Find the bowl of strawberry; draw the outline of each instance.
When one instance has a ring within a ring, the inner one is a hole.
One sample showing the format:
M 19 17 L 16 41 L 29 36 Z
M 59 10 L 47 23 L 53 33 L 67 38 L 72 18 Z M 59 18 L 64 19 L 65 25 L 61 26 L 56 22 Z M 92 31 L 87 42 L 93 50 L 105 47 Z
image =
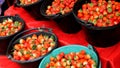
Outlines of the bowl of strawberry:
M 8 44 L 11 38 L 20 32 L 24 30 L 25 24 L 24 20 L 20 18 L 20 17 L 16 15 L 17 16 L 1 16 L 0 19 L 0 41 L 1 47 L 0 45 L 0 50 L 3 50 L 4 54 L 6 52 Z M 0 51 L 1 53 L 3 52 L 1 51 Z
M 57 47 L 57 39 L 56 35 L 51 32 L 51 29 L 45 28 L 32 28 L 27 30 L 26 30 L 18 34 L 10 41 L 9 46 L 7 50 L 7 55 L 9 59 L 15 62 L 22 64 L 31 64 L 36 63 L 38 64 L 41 60 L 43 58 L 47 55 L 53 50 Z M 34 66 L 37 67 L 37 65 Z
M 80 29 L 80 24 L 76 23 L 76 21 L 73 15 L 72 11 L 74 4 L 78 1 L 76 0 L 45 0 L 42 4 L 40 8 L 40 12 L 43 17 L 45 18 L 55 20 L 53 21 L 57 22 L 58 26 L 64 31 L 62 32 L 69 33 L 74 33 L 79 31 Z
M 39 65 L 39 68 L 101 68 L 101 65 L 99 57 L 94 48 L 90 45 L 87 47 L 80 45 L 67 45 L 69 46 L 65 46 L 58 48 L 51 52 L 51 54 L 50 54 L 43 59 Z
M 120 41 L 119 38 L 120 38 L 119 34 L 120 36 L 120 2 L 115 1 L 111 1 L 99 0 L 95 2 L 92 2 L 88 0 L 87 1 L 83 1 L 79 2 L 74 6 L 74 11 L 73 9 L 74 17 L 75 15 L 77 21 L 81 24 L 86 35 L 86 40 L 91 44 L 96 46 L 105 47 L 113 45 L 119 41 Z
M 21 7 L 27 11 L 31 16 L 32 14 L 32 18 L 33 17 L 36 19 L 43 19 L 41 16 L 40 11 L 39 13 L 39 8 L 43 2 L 45 0 L 15 0 L 15 2 L 14 6 L 17 7 Z

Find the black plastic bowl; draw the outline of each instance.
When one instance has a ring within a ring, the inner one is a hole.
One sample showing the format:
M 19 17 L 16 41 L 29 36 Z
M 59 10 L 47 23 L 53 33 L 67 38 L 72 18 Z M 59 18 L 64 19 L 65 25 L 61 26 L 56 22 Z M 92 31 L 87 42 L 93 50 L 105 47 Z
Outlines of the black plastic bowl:
M 23 64 L 28 63 L 37 62 L 41 62 L 39 61 L 47 55 L 53 50 L 57 47 L 57 39 L 56 35 L 51 32 L 51 29 L 45 28 L 31 28 L 33 29 L 29 29 L 22 32 L 16 35 L 10 42 L 9 46 L 7 50 L 7 55 L 9 59 L 15 62 Z M 21 39 L 26 39 L 27 37 L 31 37 L 33 34 L 40 35 L 40 34 L 49 36 L 53 36 L 54 38 L 55 44 L 56 42 L 55 46 L 51 51 L 44 55 L 38 58 L 32 59 L 34 60 L 21 61 L 13 59 L 13 57 L 11 53 L 13 52 L 11 51 L 13 48 L 15 44 L 20 43 L 18 41 Z M 28 33 L 26 32 L 30 32 L 30 33 L 29 33 L 18 38 L 18 36 L 19 36 L 24 33 Z M 31 32 L 29 31 L 33 31 L 35 32 Z
M 31 15 L 36 19 L 43 19 L 42 15 L 40 14 L 39 9 L 44 0 L 39 0 L 36 2 L 30 4 L 24 5 L 20 4 L 20 0 L 16 0 L 15 4 L 13 5 L 16 7 L 22 7 L 23 8 Z
M 54 0 L 46 0 L 41 4 L 40 11 L 41 15 L 45 18 L 55 20 L 53 21 L 57 22 L 58 26 L 60 27 L 63 32 L 68 33 L 74 33 L 78 32 L 81 28 L 80 23 L 79 25 L 75 19 L 74 14 L 73 16 L 72 10 L 69 12 L 65 14 L 57 13 L 58 14 L 48 15 L 47 16 L 46 11 L 48 6 L 51 5 Z
M 4 22 L 2 21 L 9 18 L 12 18 L 14 22 L 15 21 L 18 21 L 22 23 L 22 28 L 17 32 L 11 35 L 7 36 L 0 36 L 0 50 L 3 50 L 1 51 L 0 52 L 0 54 L 5 54 L 7 49 L 7 47 L 10 41 L 15 35 L 24 30 L 25 24 L 24 20 L 22 19 L 17 15 L 15 16 L 1 16 L 0 19 L 0 23 Z
M 76 18 L 77 22 L 82 25 L 82 27 L 86 36 L 86 40 L 92 45 L 100 47 L 106 47 L 111 46 L 115 44 L 120 41 L 120 24 L 112 26 L 106 27 L 95 27 L 95 26 L 91 24 L 86 22 L 87 21 L 82 20 L 77 17 L 77 13 L 80 8 L 82 8 L 82 6 L 83 4 L 91 2 L 90 0 L 84 0 L 77 2 L 74 6 L 73 13 Z

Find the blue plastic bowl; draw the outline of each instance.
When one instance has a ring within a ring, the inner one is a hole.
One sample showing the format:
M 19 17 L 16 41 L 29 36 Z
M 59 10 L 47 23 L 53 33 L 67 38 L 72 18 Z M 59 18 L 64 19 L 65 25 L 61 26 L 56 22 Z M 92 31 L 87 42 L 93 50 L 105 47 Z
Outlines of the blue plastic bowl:
M 80 45 L 67 45 L 69 46 L 64 46 L 56 49 L 51 52 L 50 54 L 45 57 L 44 58 L 39 65 L 39 68 L 45 68 L 46 64 L 50 62 L 50 60 L 49 60 L 51 56 L 55 57 L 57 55 L 62 52 L 65 52 L 63 53 L 67 54 L 71 52 L 78 52 L 82 50 L 85 50 L 87 54 L 91 55 L 92 59 L 96 62 L 97 66 L 97 68 L 101 68 L 101 66 L 98 54 L 97 54 L 95 49 L 90 45 L 87 46 L 89 47 L 87 47 Z

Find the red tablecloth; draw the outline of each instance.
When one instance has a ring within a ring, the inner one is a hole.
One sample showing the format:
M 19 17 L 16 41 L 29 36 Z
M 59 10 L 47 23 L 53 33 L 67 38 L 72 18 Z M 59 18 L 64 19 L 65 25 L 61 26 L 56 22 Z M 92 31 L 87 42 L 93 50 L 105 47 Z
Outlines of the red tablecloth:
M 22 8 L 20 8 L 12 6 L 10 7 L 8 7 L 10 8 L 6 10 L 5 15 L 12 15 L 19 14 L 20 17 L 23 18 L 23 19 L 26 23 L 26 29 L 34 27 L 39 27 L 44 26 L 50 28 L 52 28 L 54 33 L 56 34 L 59 40 L 59 44 L 60 42 L 59 46 L 62 46 L 70 44 L 77 44 L 81 45 L 86 46 L 88 45 L 87 40 L 86 42 L 83 30 L 80 30 L 79 32 L 72 34 L 64 33 L 58 26 L 54 21 L 37 20 L 33 17 L 25 10 Z M 113 46 L 105 48 L 95 47 L 100 57 L 102 68 L 120 68 L 120 42 L 119 42 Z M 35 65 L 22 65 L 11 61 L 6 57 L 8 56 L 2 55 L 0 57 L 0 68 L 34 68 Z

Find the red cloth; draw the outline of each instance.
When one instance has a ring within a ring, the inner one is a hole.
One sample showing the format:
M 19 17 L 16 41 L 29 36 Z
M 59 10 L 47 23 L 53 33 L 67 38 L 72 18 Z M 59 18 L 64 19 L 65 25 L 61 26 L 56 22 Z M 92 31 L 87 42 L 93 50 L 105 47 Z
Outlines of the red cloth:
M 85 46 L 89 45 L 88 44 L 85 39 L 84 33 L 83 30 L 80 30 L 79 32 L 72 34 L 64 33 L 58 26 L 54 21 L 38 20 L 37 20 L 33 17 L 25 10 L 22 8 L 20 8 L 12 6 L 10 8 L 6 10 L 5 15 L 12 15 L 19 14 L 22 19 L 26 22 L 26 29 L 34 27 L 39 27 L 44 26 L 50 28 L 52 28 L 54 33 L 57 35 L 60 45 L 61 46 L 67 45 L 70 44 L 79 44 Z M 120 63 L 119 65 L 120 61 L 120 42 L 119 42 L 113 46 L 105 48 L 95 47 L 100 57 L 102 68 L 120 68 Z M 0 68 L 35 68 L 32 66 L 36 66 L 34 65 L 23 65 L 13 62 L 8 59 L 7 58 L 4 54 L 3 56 L 0 56 Z

